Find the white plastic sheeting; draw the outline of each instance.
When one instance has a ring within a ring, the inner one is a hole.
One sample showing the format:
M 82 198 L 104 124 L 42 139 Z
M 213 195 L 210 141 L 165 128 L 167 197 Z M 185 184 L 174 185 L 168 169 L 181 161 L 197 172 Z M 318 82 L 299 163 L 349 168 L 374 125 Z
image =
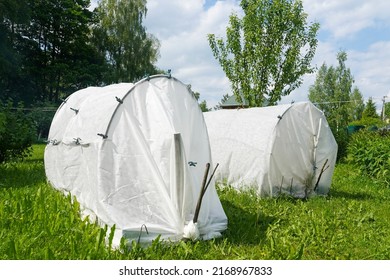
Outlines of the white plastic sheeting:
M 325 194 L 329 192 L 337 154 L 337 144 L 325 118 L 324 114 L 310 102 L 300 102 L 298 103 L 258 108 L 221 110 L 210 112 L 204 114 L 209 133 L 210 143 L 212 151 L 213 161 L 220 164 L 216 174 L 216 178 L 238 189 L 249 188 L 255 189 L 260 196 L 275 196 L 281 194 L 287 194 L 296 197 L 307 197 L 317 194 Z
M 207 130 L 202 113 L 195 98 L 186 86 L 175 78 L 161 75 L 157 75 L 142 80 L 136 84 L 124 83 L 101 87 L 91 87 L 75 92 L 60 106 L 52 122 L 49 134 L 49 143 L 45 150 L 45 169 L 48 180 L 57 189 L 70 193 L 75 196 L 85 212 L 98 219 L 101 224 L 115 225 L 117 230 L 114 243 L 118 244 L 121 237 L 145 241 L 151 241 L 159 235 L 163 238 L 177 240 L 182 238 L 188 224 L 192 228 L 192 221 L 200 191 L 206 165 L 212 161 Z M 208 239 L 218 236 L 227 226 L 227 219 L 216 192 L 213 180 L 203 198 L 196 229 L 199 233 L 196 238 Z

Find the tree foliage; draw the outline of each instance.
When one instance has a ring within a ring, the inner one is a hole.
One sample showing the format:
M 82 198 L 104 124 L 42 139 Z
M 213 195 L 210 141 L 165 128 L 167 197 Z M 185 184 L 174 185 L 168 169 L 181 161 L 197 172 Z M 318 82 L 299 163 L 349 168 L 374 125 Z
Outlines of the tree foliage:
M 379 118 L 379 116 L 376 111 L 376 107 L 375 102 L 371 99 L 373 98 L 369 98 L 367 102 L 364 110 L 362 114 L 362 117 L 365 118 Z
M 355 117 L 358 118 L 361 112 L 363 101 L 360 91 L 356 88 L 352 91 L 354 80 L 350 69 L 346 67 L 347 53 L 341 50 L 337 55 L 338 63 L 337 67 L 332 66 L 328 67 L 325 63 L 321 66 L 317 74 L 315 82 L 309 89 L 309 100 L 317 105 L 324 113 L 332 129 L 335 131 L 342 129 L 348 125 Z M 351 108 L 357 109 L 353 111 Z
M 100 2 L 100 8 L 93 11 L 89 10 L 91 0 L 0 0 L 0 98 L 4 101 L 10 98 L 16 103 L 23 101 L 26 106 L 48 102 L 58 104 L 60 100 L 76 90 L 90 86 L 102 85 L 120 81 L 131 81 L 142 76 L 146 73 L 152 74 L 155 69 L 153 65 L 156 61 L 158 54 L 158 41 L 151 35 L 146 33 L 145 29 L 142 25 L 142 20 L 146 14 L 146 0 L 105 0 Z
M 146 0 L 101 0 L 101 9 L 90 10 L 90 0 L 0 0 L 0 101 L 9 106 L 9 113 L 1 113 L 0 122 L 4 124 L 5 119 L 10 123 L 17 119 L 23 122 L 22 113 L 34 122 L 31 127 L 36 130 L 36 134 L 44 138 L 47 134 L 52 117 L 61 100 L 77 90 L 90 86 L 99 86 L 121 81 L 132 81 L 144 75 L 154 73 L 155 69 L 154 64 L 158 55 L 158 41 L 142 27 L 142 20 L 146 14 Z M 26 107 L 16 115 L 15 109 L 21 102 Z M 8 144 L 22 143 L 15 138 L 15 143 L 11 143 L 12 138 L 8 137 Z M 16 126 L 14 130 L 22 132 L 23 128 Z M 4 130 L 6 126 L 2 125 L 0 130 Z
M 16 16 L 9 16 L 13 13 L 4 13 L 3 20 L 7 25 L 2 28 L 6 30 L 6 42 L 11 46 L 8 50 L 14 63 L 14 68 L 11 73 L 2 73 L 3 88 L 7 94 L 6 98 L 12 98 L 16 101 L 21 100 L 28 104 L 38 101 L 58 101 L 62 95 L 87 86 L 96 84 L 100 78 L 100 68 L 105 58 L 98 55 L 89 41 L 90 27 L 92 20 L 92 13 L 88 8 L 90 4 L 90 0 L 24 0 L 17 4 Z M 5 0 L 10 3 L 17 3 L 17 0 Z M 25 12 L 28 17 L 23 17 Z
M 307 73 L 312 73 L 313 69 L 310 65 L 317 46 L 316 36 L 319 28 L 319 23 L 307 24 L 307 15 L 300 0 L 241 0 L 241 6 L 245 15 L 240 19 L 237 14 L 232 14 L 226 32 L 226 41 L 212 34 L 208 35 L 209 44 L 215 57 L 219 62 L 232 85 L 232 90 L 239 102 L 244 98 L 248 101 L 250 106 L 261 106 L 265 103 L 272 105 L 276 104 L 282 97 L 288 95 L 302 84 L 302 76 Z
M 97 9 L 97 15 L 98 21 L 94 28 L 94 42 L 101 54 L 107 58 L 109 67 L 105 79 L 109 82 L 131 82 L 139 79 L 147 75 L 154 74 L 158 71 L 154 64 L 157 60 L 159 55 L 159 41 L 152 35 L 146 32 L 145 28 L 142 24 L 143 19 L 147 14 L 146 0 L 101 0 Z
M 354 121 L 349 125 L 356 125 L 365 127 L 367 129 L 375 129 L 379 127 L 383 126 L 383 122 L 381 118 L 379 116 L 376 111 L 376 107 L 375 102 L 373 102 L 372 98 L 369 98 L 365 106 L 360 119 Z
M 189 87 L 189 88 L 192 93 L 198 102 L 200 108 L 202 112 L 206 112 L 211 111 L 211 108 L 208 108 L 207 101 L 205 100 L 201 100 L 203 101 L 199 102 L 200 100 L 200 94 L 201 93 L 192 91 L 191 86 L 190 84 Z
M 20 42 L 23 38 L 18 34 L 20 26 L 28 23 L 30 18 L 30 10 L 27 4 L 27 0 L 0 0 L 0 94 L 1 92 L 0 98 L 6 100 L 14 95 L 21 95 L 17 92 L 21 87 L 20 83 L 24 76 L 21 70 L 23 60 L 25 56 L 18 51 L 21 44 Z
M 350 97 L 351 104 L 350 105 L 350 116 L 353 121 L 359 120 L 362 118 L 365 107 L 362 92 L 356 87 L 355 86 Z
M 346 65 L 347 57 L 347 52 L 341 51 L 337 54 L 338 66 L 336 67 L 332 66 L 328 67 L 325 63 L 321 66 L 317 74 L 315 82 L 309 89 L 309 100 L 315 104 L 324 112 L 330 127 L 335 137 L 339 147 L 338 157 L 340 158 L 344 157 L 346 153 L 347 137 L 347 127 L 350 122 L 360 117 L 362 113 L 363 98 L 359 90 L 355 87 L 353 91 L 352 90 L 354 80 L 351 71 Z

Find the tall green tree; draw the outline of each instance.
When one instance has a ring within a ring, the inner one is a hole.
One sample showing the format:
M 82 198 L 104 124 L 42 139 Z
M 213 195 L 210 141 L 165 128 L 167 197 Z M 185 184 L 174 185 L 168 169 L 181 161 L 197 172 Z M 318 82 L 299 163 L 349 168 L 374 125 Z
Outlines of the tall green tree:
M 91 0 L 23 0 L 19 1 L 7 0 L 1 0 L 0 4 L 7 3 L 7 9 L 2 13 L 3 19 L 1 28 L 8 34 L 6 44 L 1 44 L 9 49 L 0 47 L 1 53 L 12 54 L 8 58 L 8 64 L 14 67 L 8 76 L 2 70 L 0 79 L 5 93 L 16 101 L 22 100 L 26 103 L 33 103 L 39 101 L 58 101 L 60 97 L 83 87 L 96 84 L 100 80 L 101 66 L 104 62 L 104 57 L 99 54 L 90 43 L 90 27 L 93 18 L 92 13 L 88 8 Z M 0 59 L 5 56 L 1 54 Z
M 32 10 L 32 15 L 33 19 L 25 35 L 30 39 L 29 52 L 28 68 L 29 68 L 36 81 L 37 90 L 43 94 L 37 100 L 57 101 L 62 93 L 66 94 L 87 86 L 96 84 L 99 79 L 99 73 L 98 66 L 102 64 L 103 60 L 89 43 L 90 29 L 93 14 L 88 8 L 90 4 L 90 0 L 35 0 L 30 3 Z
M 365 107 L 362 93 L 361 92 L 357 87 L 354 87 L 350 99 L 351 103 L 350 104 L 350 116 L 352 121 L 360 120 L 362 118 L 364 109 Z
M 321 66 L 317 74 L 315 82 L 309 89 L 309 100 L 317 105 L 324 113 L 333 131 L 335 132 L 346 127 L 353 119 L 350 108 L 352 103 L 350 102 L 353 97 L 352 87 L 354 80 L 350 70 L 346 65 L 347 53 L 341 50 L 337 55 L 338 65 L 337 67 L 332 66 L 328 67 L 325 63 Z M 355 98 L 360 99 L 355 90 Z
M 242 0 L 240 5 L 244 12 L 244 16 L 240 19 L 237 14 L 231 14 L 226 33 L 226 41 L 212 34 L 208 34 L 208 40 L 214 56 L 219 62 L 232 85 L 232 90 L 239 102 L 244 98 L 249 102 L 249 106 L 263 106 L 263 104 L 274 105 L 284 96 L 288 95 L 302 84 L 302 75 L 312 73 L 314 69 L 310 64 L 317 46 L 316 36 L 319 29 L 319 23 L 307 24 L 307 15 L 304 11 L 301 0 Z
M 364 107 L 361 118 L 359 120 L 352 122 L 352 125 L 360 125 L 365 127 L 369 129 L 375 127 L 380 127 L 384 125 L 385 123 L 383 122 L 382 115 L 380 117 L 377 111 L 376 105 L 375 103 L 371 97 L 370 97 Z
M 23 78 L 24 74 L 21 67 L 25 57 L 21 51 L 20 53 L 20 46 L 22 41 L 24 40 L 20 33 L 21 26 L 25 26 L 29 21 L 31 12 L 26 0 L 0 0 L 0 99 L 6 100 L 10 98 L 20 97 L 19 91 L 24 83 Z
M 367 102 L 364 110 L 362 114 L 362 117 L 365 118 L 379 118 L 379 116 L 376 111 L 376 105 L 372 98 L 370 97 Z
M 97 9 L 97 15 L 98 21 L 94 28 L 94 40 L 95 44 L 101 53 L 107 58 L 110 69 L 106 73 L 105 79 L 107 83 L 116 82 L 131 82 L 139 79 L 146 75 L 154 74 L 158 71 L 154 64 L 157 60 L 159 55 L 159 41 L 152 35 L 146 32 L 146 28 L 142 24 L 147 12 L 146 0 L 101 0 Z
M 363 102 L 362 97 L 359 90 L 356 88 L 352 91 L 354 80 L 350 69 L 346 66 L 347 54 L 345 51 L 341 51 L 337 54 L 338 66 L 336 67 L 332 66 L 328 67 L 324 62 L 317 73 L 315 83 L 309 89 L 309 100 L 317 105 L 324 113 L 338 144 L 339 148 L 338 155 L 340 159 L 346 155 L 346 147 L 348 140 L 347 127 L 350 122 L 353 121 L 361 109 L 361 105 Z M 352 107 L 356 105 L 358 107 Z

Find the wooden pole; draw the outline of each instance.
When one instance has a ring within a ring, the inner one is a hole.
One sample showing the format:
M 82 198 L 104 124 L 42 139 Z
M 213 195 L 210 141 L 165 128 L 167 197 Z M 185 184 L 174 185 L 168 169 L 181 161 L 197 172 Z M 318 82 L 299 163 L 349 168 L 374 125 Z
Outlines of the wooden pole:
M 207 163 L 203 179 L 197 204 L 194 215 L 193 222 L 195 223 L 197 222 L 200 210 L 201 203 L 204 192 L 205 191 L 203 191 L 206 185 L 206 183 L 210 167 L 210 163 Z
M 318 187 L 321 177 L 324 172 L 325 171 L 329 168 L 329 164 L 325 169 L 325 167 L 328 161 L 328 160 L 327 158 L 322 168 L 316 183 L 314 189 L 315 192 Z

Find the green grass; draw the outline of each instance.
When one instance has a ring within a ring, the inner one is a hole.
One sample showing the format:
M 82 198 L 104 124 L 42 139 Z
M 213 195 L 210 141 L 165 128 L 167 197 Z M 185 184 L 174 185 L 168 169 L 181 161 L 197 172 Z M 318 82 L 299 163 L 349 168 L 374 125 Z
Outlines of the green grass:
M 223 238 L 210 241 L 186 242 L 167 244 L 156 240 L 151 246 L 144 248 L 135 245 L 128 249 L 123 246 L 115 251 L 105 244 L 105 237 L 110 235 L 110 229 L 103 229 L 80 218 L 78 203 L 71 203 L 71 198 L 55 190 L 47 184 L 44 173 L 43 156 L 44 145 L 35 145 L 33 155 L 25 161 L 0 165 L 0 259 L 209 259 L 332 259 L 366 259 L 377 260 L 390 258 L 390 188 L 383 183 L 363 176 L 348 164 L 337 164 L 330 194 L 325 197 L 317 197 L 306 200 L 299 200 L 287 197 L 260 199 L 250 192 L 240 193 L 231 188 L 222 188 L 218 190 L 221 201 L 229 220 L 228 230 L 223 234 Z

